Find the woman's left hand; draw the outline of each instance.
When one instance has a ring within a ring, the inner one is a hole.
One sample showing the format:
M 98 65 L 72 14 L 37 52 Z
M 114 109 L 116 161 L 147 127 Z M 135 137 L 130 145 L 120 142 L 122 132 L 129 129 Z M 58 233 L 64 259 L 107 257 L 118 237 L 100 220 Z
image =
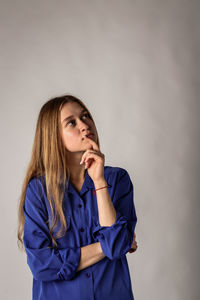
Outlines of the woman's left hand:
M 136 251 L 138 247 L 137 243 L 135 239 L 136 239 L 136 235 L 134 231 L 134 236 L 133 241 L 131 247 L 128 252 L 131 253 L 135 252 Z
M 95 182 L 102 180 L 104 180 L 104 169 L 105 157 L 103 153 L 101 153 L 99 148 L 96 142 L 89 138 L 85 136 L 84 138 L 88 139 L 88 142 L 91 144 L 90 149 L 86 150 L 83 155 L 80 163 L 85 163 L 85 167 L 88 169 L 88 173 L 92 180 Z

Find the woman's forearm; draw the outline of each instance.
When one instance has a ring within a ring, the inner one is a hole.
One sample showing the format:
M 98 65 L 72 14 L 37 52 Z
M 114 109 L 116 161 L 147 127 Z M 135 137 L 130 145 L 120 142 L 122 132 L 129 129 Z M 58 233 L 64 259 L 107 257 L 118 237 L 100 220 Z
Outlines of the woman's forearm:
M 104 189 L 99 189 L 96 193 L 98 209 L 99 221 L 100 226 L 111 226 L 115 223 L 116 219 L 116 211 L 114 207 L 107 188 L 102 188 Z M 103 179 L 97 182 L 94 182 L 95 188 L 96 189 L 103 187 L 107 185 L 107 183 L 105 179 Z
M 95 242 L 97 243 L 90 244 L 86 246 L 82 247 L 81 248 L 81 257 L 79 265 L 77 271 L 79 271 L 96 263 L 104 258 L 105 256 L 103 252 L 101 247 L 100 242 Z
M 97 203 L 98 207 L 99 223 L 102 226 L 111 226 L 115 223 L 116 219 L 116 211 L 114 207 L 107 188 L 106 188 L 96 191 Z M 100 242 L 98 242 L 82 247 L 81 248 L 81 256 L 80 263 L 77 270 L 78 271 L 96 263 L 101 260 L 105 257 L 105 255 L 102 250 Z M 95 189 L 108 185 L 107 184 L 106 180 L 102 179 L 101 181 L 95 182 L 94 181 Z

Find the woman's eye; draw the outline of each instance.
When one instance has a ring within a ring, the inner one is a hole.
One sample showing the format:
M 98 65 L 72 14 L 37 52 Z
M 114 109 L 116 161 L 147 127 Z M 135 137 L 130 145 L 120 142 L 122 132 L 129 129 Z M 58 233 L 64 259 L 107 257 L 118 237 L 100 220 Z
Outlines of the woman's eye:
M 73 120 L 70 121 L 66 124 L 68 125 L 73 122 L 75 121 Z
M 82 116 L 86 116 L 89 117 L 89 114 L 87 113 Z
M 68 122 L 67 125 L 69 125 L 71 123 L 73 123 L 73 125 L 75 124 L 72 122 L 75 122 L 75 120 L 72 120 Z M 85 116 L 90 118 L 90 115 L 87 113 L 85 114 L 81 117 L 85 117 Z

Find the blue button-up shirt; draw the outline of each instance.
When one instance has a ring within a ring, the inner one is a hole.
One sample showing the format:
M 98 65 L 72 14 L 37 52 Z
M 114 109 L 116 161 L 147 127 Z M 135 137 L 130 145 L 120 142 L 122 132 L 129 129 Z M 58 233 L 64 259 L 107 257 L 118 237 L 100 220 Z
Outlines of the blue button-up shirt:
M 25 217 L 24 234 L 23 239 L 27 257 L 27 263 L 33 275 L 32 300 L 123 300 L 133 300 L 134 298 L 126 255 L 132 244 L 137 219 L 134 204 L 134 192 L 133 185 L 128 173 L 125 169 L 118 167 L 104 166 L 104 176 L 108 186 L 108 191 L 116 211 L 117 215 L 115 223 L 111 226 L 100 226 L 98 216 L 98 210 L 96 192 L 93 196 L 94 184 L 86 169 L 85 179 L 79 194 L 69 179 L 64 195 L 64 203 L 63 207 L 67 225 L 67 229 L 66 233 L 63 237 L 56 239 L 58 246 L 52 246 L 48 223 L 51 213 L 46 194 L 45 185 L 42 184 L 41 177 L 35 177 L 30 180 L 27 187 L 25 202 L 23 208 Z M 101 260 L 94 264 L 81 270 L 77 271 L 81 256 L 81 247 L 91 244 L 96 242 L 100 242 L 105 257 Z

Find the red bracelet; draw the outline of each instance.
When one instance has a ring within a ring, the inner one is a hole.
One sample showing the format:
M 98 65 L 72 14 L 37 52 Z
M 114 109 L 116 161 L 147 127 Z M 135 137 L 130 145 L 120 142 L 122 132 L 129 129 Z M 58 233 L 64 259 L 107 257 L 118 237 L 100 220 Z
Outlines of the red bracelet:
M 108 187 L 108 185 L 105 186 L 94 190 L 93 191 L 93 195 L 96 193 L 94 192 L 100 189 L 102 189 Z

